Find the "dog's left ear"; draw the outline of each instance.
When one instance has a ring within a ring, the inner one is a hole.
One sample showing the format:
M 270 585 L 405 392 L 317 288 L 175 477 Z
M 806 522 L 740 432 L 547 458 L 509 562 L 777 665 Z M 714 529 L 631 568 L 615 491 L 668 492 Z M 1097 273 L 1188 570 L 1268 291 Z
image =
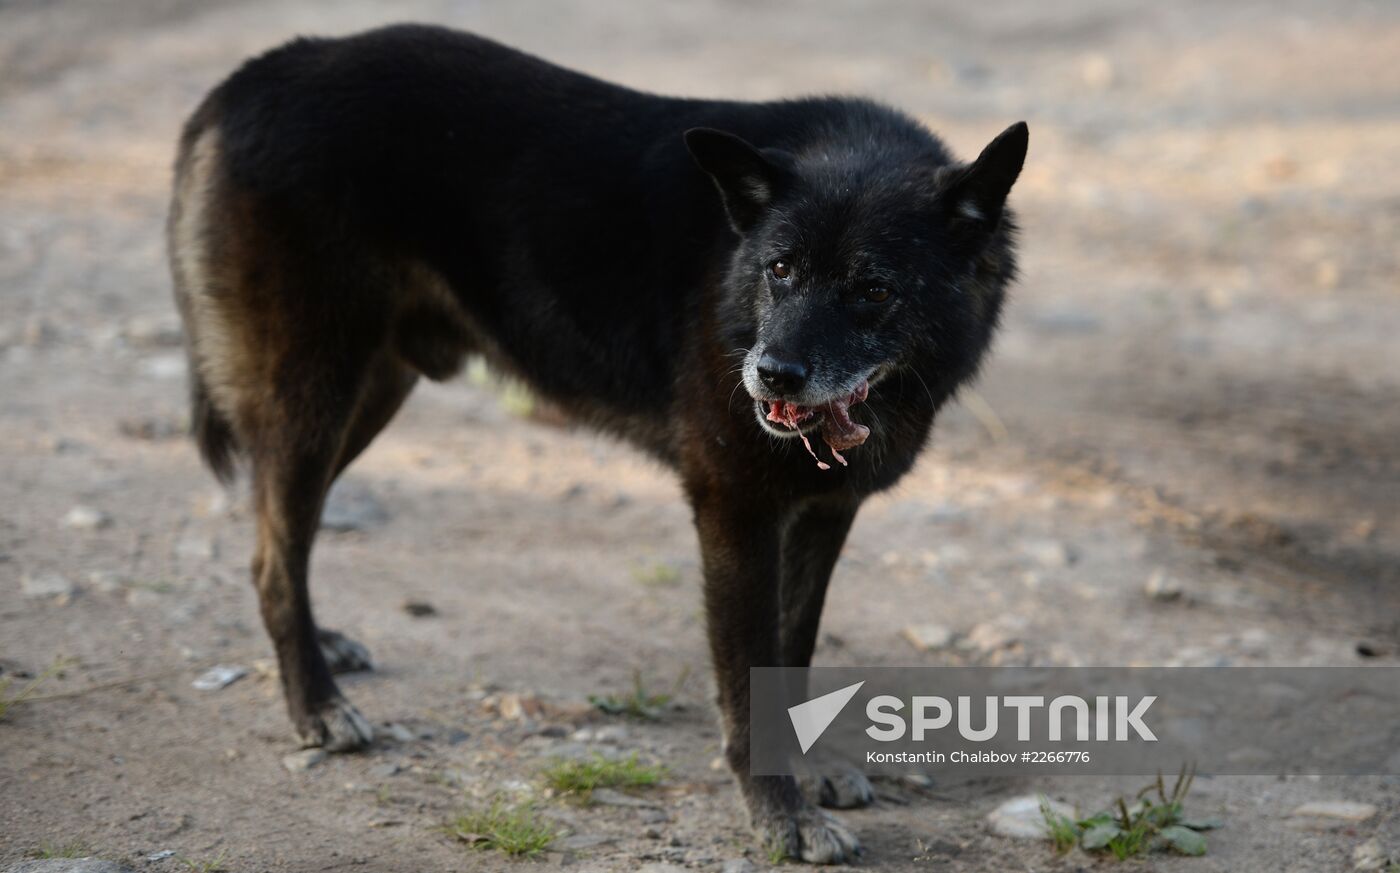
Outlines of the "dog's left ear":
M 752 227 L 777 197 L 790 175 L 786 153 L 773 149 L 759 150 L 741 138 L 730 133 L 708 128 L 694 128 L 685 132 L 684 137 L 687 148 L 698 166 L 712 178 L 719 189 L 731 224 L 740 234 Z
M 985 147 L 974 163 L 946 171 L 939 200 L 950 212 L 950 218 L 984 226 L 988 230 L 995 228 L 1003 210 L 1006 198 L 1022 170 L 1028 147 L 1028 125 L 1024 122 L 1018 122 L 1008 128 Z

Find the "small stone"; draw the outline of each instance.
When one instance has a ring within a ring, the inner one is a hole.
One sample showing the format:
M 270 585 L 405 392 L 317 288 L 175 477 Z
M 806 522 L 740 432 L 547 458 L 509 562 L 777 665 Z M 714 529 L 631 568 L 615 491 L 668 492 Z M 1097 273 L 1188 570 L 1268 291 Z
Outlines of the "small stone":
M 127 342 L 136 347 L 146 349 L 178 347 L 183 343 L 183 334 L 178 319 L 170 314 L 136 316 L 128 320 L 124 326 L 122 333 Z
M 402 606 L 403 611 L 410 616 L 418 618 L 436 616 L 437 612 L 436 608 L 430 603 L 423 601 L 410 600 L 404 602 Z
M 145 860 L 153 862 L 154 861 L 159 861 L 173 856 L 176 854 L 174 850 L 170 849 L 165 849 L 154 852 L 146 856 Z
M 1035 540 L 1022 543 L 1022 551 L 1030 558 L 1043 567 L 1050 568 L 1062 568 L 1068 566 L 1074 562 L 1076 556 L 1069 546 L 1062 542 L 1054 540 Z
M 376 765 L 369 770 L 369 775 L 376 778 L 381 779 L 392 777 L 402 771 L 402 766 L 397 760 L 385 763 Z
M 161 600 L 160 594 L 155 590 L 149 587 L 135 587 L 127 591 L 125 600 L 129 606 L 136 609 L 150 609 L 160 604 Z
M 497 710 L 503 719 L 519 721 L 538 719 L 543 713 L 543 706 L 537 698 L 516 693 L 508 693 L 500 695 L 497 705 Z
M 1352 854 L 1352 858 L 1354 869 L 1364 871 L 1383 870 L 1391 863 L 1391 859 L 1382 847 L 1378 839 L 1373 838 L 1362 843 L 1355 848 Z
M 1263 656 L 1267 654 L 1270 640 L 1270 635 L 1265 629 L 1256 627 L 1247 629 L 1240 633 L 1238 640 L 1239 647 L 1244 654 L 1255 656 Z
M 630 737 L 627 728 L 621 725 L 605 725 L 597 728 L 593 733 L 594 742 L 617 745 L 624 742 Z
M 676 864 L 661 862 L 653 862 L 645 865 L 637 869 L 638 873 L 688 873 L 687 868 Z
M 753 862 L 746 858 L 727 860 L 721 868 L 721 873 L 758 873 L 758 868 Z
M 551 845 L 552 849 L 564 851 L 574 851 L 586 849 L 614 842 L 616 838 L 600 834 L 574 834 L 554 841 Z
M 1041 807 L 1042 794 L 1018 796 L 1004 802 L 989 814 L 986 820 L 993 833 L 1010 838 L 1041 840 L 1048 838 L 1048 829 Z M 1052 812 L 1072 820 L 1077 817 L 1073 807 L 1058 801 L 1046 800 Z
M 174 418 L 162 417 L 141 417 L 139 418 L 126 418 L 119 421 L 118 430 L 123 436 L 133 439 L 148 441 L 157 441 L 177 438 L 184 435 L 185 427 Z
M 1355 822 L 1365 821 L 1373 817 L 1378 811 L 1376 806 L 1367 803 L 1342 801 L 1316 801 L 1301 805 L 1290 814 L 1295 817 L 1329 818 Z
M 185 377 L 187 367 L 187 361 L 185 355 L 177 353 L 151 356 L 141 362 L 141 370 L 144 375 L 159 380 L 174 380 Z
M 304 772 L 322 763 L 328 755 L 323 749 L 310 748 L 286 755 L 282 759 L 282 765 L 289 773 L 297 773 Z
M 403 725 L 398 723 L 389 723 L 384 726 L 387 735 L 397 742 L 402 743 L 408 743 L 415 742 L 418 738 L 413 732 Z
M 593 803 L 602 805 L 639 808 L 656 808 L 655 803 L 611 789 L 599 788 L 593 791 L 590 798 Z
M 208 670 L 193 681 L 192 685 L 195 689 L 203 691 L 213 691 L 220 690 L 235 682 L 249 673 L 249 669 L 240 665 L 218 665 Z
M 327 496 L 321 519 L 322 528 L 340 532 L 359 531 L 383 525 L 390 518 L 388 513 L 368 486 L 355 480 L 339 480 L 331 489 Z
M 175 548 L 175 553 L 177 557 L 191 560 L 208 561 L 215 559 L 218 551 L 217 544 L 212 536 L 193 534 L 187 534 L 178 541 Z
M 130 867 L 111 861 L 93 858 L 54 858 L 41 860 L 23 861 L 3 869 L 5 873 L 135 873 Z
M 922 652 L 946 648 L 952 643 L 954 635 L 950 629 L 944 626 L 936 624 L 922 624 L 905 627 L 900 634 L 917 649 Z
M 122 574 L 112 570 L 95 570 L 88 573 L 87 580 L 90 586 L 99 593 L 115 593 L 124 589 L 130 580 Z
M 932 789 L 935 785 L 935 781 L 931 776 L 921 773 L 906 773 L 900 776 L 900 781 L 911 787 L 918 789 Z
M 70 528 L 81 530 L 94 530 L 108 527 L 112 520 L 110 515 L 98 509 L 88 506 L 74 506 L 64 517 L 62 521 L 63 525 Z
M 25 573 L 21 580 L 21 591 L 26 597 L 41 598 L 54 598 L 64 603 L 72 598 L 78 591 L 77 585 L 65 576 L 55 571 L 44 571 L 35 573 Z
M 1179 600 L 1185 592 L 1181 582 L 1161 568 L 1155 570 L 1148 579 L 1144 586 L 1144 591 L 1149 598 L 1162 602 L 1169 602 Z
M 983 654 L 989 654 L 1014 647 L 1019 641 L 1019 632 L 1024 629 L 1024 620 L 999 620 L 980 623 L 968 631 L 960 646 Z

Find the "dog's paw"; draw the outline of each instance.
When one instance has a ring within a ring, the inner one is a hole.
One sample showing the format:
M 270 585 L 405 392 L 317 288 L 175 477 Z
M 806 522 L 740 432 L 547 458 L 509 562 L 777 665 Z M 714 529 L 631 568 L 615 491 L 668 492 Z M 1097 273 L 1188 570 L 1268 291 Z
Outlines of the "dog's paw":
M 304 722 L 298 732 L 302 747 L 320 747 L 329 752 L 347 752 L 361 749 L 369 745 L 374 739 L 374 731 L 369 722 L 345 699 L 338 696 L 318 707 Z
M 790 813 L 767 816 L 755 823 L 765 848 L 773 854 L 814 864 L 838 864 L 855 860 L 863 851 L 855 834 L 831 814 L 813 807 L 803 807 Z
M 373 670 L 373 664 L 369 651 L 365 646 L 336 631 L 327 629 L 318 629 L 317 634 L 318 642 L 323 656 L 332 674 L 338 674 Z
M 824 773 L 800 778 L 803 794 L 813 802 L 827 808 L 846 809 L 866 807 L 874 801 L 874 789 L 866 775 L 859 769 L 848 764 L 839 764 L 823 768 Z

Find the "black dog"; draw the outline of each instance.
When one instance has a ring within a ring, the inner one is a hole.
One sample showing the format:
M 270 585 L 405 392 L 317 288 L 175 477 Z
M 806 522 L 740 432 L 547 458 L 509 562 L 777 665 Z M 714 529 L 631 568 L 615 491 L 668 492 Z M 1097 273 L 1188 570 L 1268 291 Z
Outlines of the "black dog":
M 759 104 L 654 97 L 573 73 L 475 36 L 429 27 L 401 25 L 342 39 L 299 39 L 247 63 L 208 96 L 182 133 L 169 235 L 176 294 L 190 339 L 194 431 L 207 462 L 225 479 L 237 453 L 251 463 L 259 538 L 252 570 L 266 626 L 276 646 L 290 716 L 303 743 L 343 751 L 371 742 L 372 729 L 336 689 L 322 644 L 354 655 L 355 646 L 314 626 L 308 592 L 308 559 L 327 487 L 390 420 L 419 377 L 450 378 L 470 354 L 481 354 L 575 416 L 630 441 L 679 472 L 693 509 L 703 551 L 704 595 L 727 754 L 761 838 L 773 849 L 814 862 L 837 862 L 858 851 L 852 834 L 808 802 L 793 778 L 749 775 L 749 667 L 809 664 L 829 576 L 861 500 L 905 474 L 928 437 L 935 412 L 980 366 L 1014 270 L 1012 218 L 1004 203 L 1028 148 L 1026 125 L 1011 126 L 971 164 L 956 164 L 936 138 L 902 114 L 864 100 L 825 98 Z M 818 794 L 831 806 L 868 802 L 869 785 L 854 773 L 825 780 Z

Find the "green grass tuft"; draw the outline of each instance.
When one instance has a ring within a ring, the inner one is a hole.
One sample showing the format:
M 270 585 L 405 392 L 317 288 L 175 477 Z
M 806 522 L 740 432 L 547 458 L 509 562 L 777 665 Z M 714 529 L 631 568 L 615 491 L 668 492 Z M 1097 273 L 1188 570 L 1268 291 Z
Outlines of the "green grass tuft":
M 561 794 L 574 795 L 587 802 L 596 788 L 637 788 L 650 787 L 659 783 L 665 775 L 665 767 L 642 764 L 635 753 L 626 759 L 609 760 L 598 754 L 588 761 L 557 761 L 542 773 L 549 787 Z
M 219 855 L 212 859 L 201 861 L 179 856 L 177 860 L 187 868 L 195 873 L 221 873 L 224 869 L 224 863 L 226 851 L 221 851 Z
M 511 804 L 496 798 L 486 807 L 466 811 L 447 826 L 448 833 L 475 849 L 491 849 L 513 856 L 531 856 L 545 849 L 558 835 L 558 831 L 550 824 L 540 818 L 530 802 Z
M 85 844 L 78 842 L 57 843 L 44 840 L 31 854 L 34 859 L 71 859 L 88 857 L 93 854 L 92 850 Z
M 1169 793 L 1160 773 L 1154 783 L 1139 791 L 1131 804 L 1123 797 L 1116 799 L 1115 808 L 1073 823 L 1052 810 L 1045 798 L 1041 797 L 1041 811 L 1056 851 L 1063 853 L 1078 845 L 1086 851 L 1108 853 L 1120 861 L 1155 851 L 1169 851 L 1192 856 L 1205 855 L 1208 846 L 1201 832 L 1223 825 L 1219 819 L 1188 817 L 1184 811 L 1184 802 L 1194 778 L 1194 770 L 1184 766 Z
M 679 689 L 689 675 L 688 669 L 682 672 L 670 693 L 653 693 L 646 687 L 639 670 L 633 673 L 633 689 L 629 695 L 590 695 L 588 700 L 596 708 L 609 715 L 620 715 L 639 720 L 656 720 L 673 701 L 675 691 Z
M 60 656 L 46 669 L 23 686 L 14 694 L 8 693 L 14 682 L 13 677 L 6 677 L 0 678 L 0 721 L 4 720 L 9 711 L 31 697 L 44 682 L 56 675 L 61 675 L 63 671 L 73 664 L 72 660 Z

